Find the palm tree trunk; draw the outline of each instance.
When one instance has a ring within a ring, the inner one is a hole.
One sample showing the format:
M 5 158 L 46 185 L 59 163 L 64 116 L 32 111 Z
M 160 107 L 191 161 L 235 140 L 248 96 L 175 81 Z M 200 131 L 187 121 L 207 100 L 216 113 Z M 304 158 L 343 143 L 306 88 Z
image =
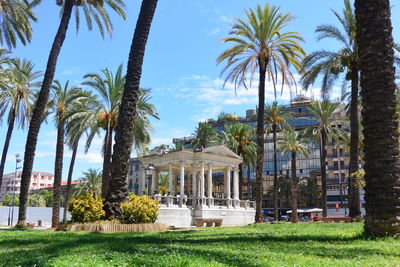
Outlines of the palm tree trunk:
M 250 174 L 251 174 L 250 171 L 250 164 L 248 164 L 247 169 L 247 191 L 248 195 L 247 200 L 250 200 L 251 198 L 251 186 L 250 181 L 251 183 Z
M 278 214 L 278 187 L 277 168 L 277 164 L 276 145 L 276 137 L 277 127 L 276 125 L 272 125 L 273 133 L 273 142 L 274 160 L 274 173 L 273 188 L 274 206 L 274 217 L 276 221 L 277 221 L 279 217 Z
M 112 146 L 112 136 L 113 130 L 110 128 L 108 128 L 105 137 L 104 145 L 105 143 L 104 156 L 103 163 L 102 184 L 102 189 L 101 196 L 104 200 L 105 199 L 109 190 L 109 186 L 111 173 L 111 166 Z
M 399 145 L 398 118 L 396 114 L 396 101 L 395 92 L 396 88 L 393 45 L 392 28 L 390 17 L 390 0 L 355 0 L 355 10 L 357 22 L 357 39 L 361 77 L 362 117 L 364 140 L 365 164 L 364 168 L 366 173 L 365 178 L 366 184 L 365 189 L 366 213 L 364 229 L 368 235 L 398 235 L 400 231 L 400 186 Z
M 296 223 L 298 222 L 297 209 L 297 191 L 296 162 L 296 152 L 292 152 L 291 167 L 291 191 L 290 200 L 292 213 L 291 220 L 292 223 Z
M 1 190 L 4 170 L 6 159 L 10 142 L 14 126 L 15 120 L 15 113 L 14 109 L 10 111 L 11 113 L 10 119 L 9 121 L 8 128 L 4 145 L 1 159 L 0 166 L 0 188 Z
M 118 122 L 116 129 L 114 151 L 112 159 L 111 173 L 113 178 L 109 184 L 109 191 L 105 203 L 106 218 L 121 217 L 121 212 L 119 206 L 122 201 L 126 198 L 127 192 L 126 179 L 129 166 L 129 160 L 133 143 L 132 137 L 133 127 L 133 121 L 137 112 L 136 107 L 137 102 L 144 55 L 152 21 L 156 8 L 158 0 L 144 0 L 142 3 L 133 38 L 128 61 L 126 80 L 119 113 Z
M 263 175 L 264 153 L 264 130 L 265 96 L 265 90 L 266 68 L 266 59 L 260 55 L 259 60 L 259 76 L 258 99 L 259 97 L 257 116 L 257 126 L 256 135 L 257 149 L 256 178 L 256 206 L 255 223 L 262 223 L 262 210 L 263 188 Z
M 320 160 L 321 168 L 321 172 L 322 192 L 322 199 L 323 213 L 323 217 L 326 217 L 327 215 L 327 196 L 326 177 L 326 165 L 325 160 L 326 162 L 326 149 L 325 151 L 327 135 L 326 134 L 324 131 L 322 131 L 321 136 L 321 156 Z
M 53 194 L 52 217 L 52 226 L 53 228 L 57 227 L 60 221 L 61 191 L 62 172 L 63 164 L 64 139 L 64 124 L 59 120 L 58 124 L 57 137 L 56 149 L 55 164 L 54 180 L 53 189 Z
M 39 131 L 42 121 L 43 121 L 44 111 L 48 101 L 50 89 L 53 81 L 57 63 L 57 60 L 66 35 L 71 15 L 74 2 L 73 0 L 65 0 L 65 3 L 63 12 L 59 27 L 55 36 L 48 60 L 45 73 L 40 92 L 33 111 L 29 127 L 25 149 L 23 169 L 21 179 L 19 214 L 18 219 L 17 227 L 26 227 L 26 215 L 27 201 L 33 164 Z
M 70 198 L 71 192 L 71 187 L 73 171 L 76 157 L 79 143 L 78 140 L 75 145 L 74 143 L 73 151 L 69 168 L 68 176 L 67 181 L 66 198 L 64 202 L 63 221 L 64 225 L 67 221 L 67 212 L 68 202 Z
M 351 174 L 355 173 L 358 169 L 359 153 L 358 149 L 359 141 L 358 108 L 358 91 L 359 83 L 358 78 L 359 72 L 356 65 L 354 63 L 351 69 L 351 81 L 352 85 L 351 92 L 350 115 L 350 128 L 351 132 L 350 141 L 350 152 L 349 173 Z M 348 183 L 349 187 L 348 191 L 349 207 L 349 217 L 353 218 L 360 217 L 361 213 L 360 211 L 359 188 L 355 180 L 356 179 L 349 174 Z

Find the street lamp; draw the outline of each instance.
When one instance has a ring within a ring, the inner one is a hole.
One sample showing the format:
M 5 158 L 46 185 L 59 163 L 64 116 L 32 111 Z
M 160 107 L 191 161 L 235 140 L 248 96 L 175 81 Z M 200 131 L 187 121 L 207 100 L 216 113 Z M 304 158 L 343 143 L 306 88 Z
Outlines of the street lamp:
M 16 154 L 15 157 L 16 157 L 16 161 L 15 170 L 13 186 L 12 201 L 11 206 L 9 206 L 9 213 L 8 220 L 8 224 L 10 227 L 13 223 L 14 205 L 15 193 L 16 189 L 17 177 L 17 170 L 21 168 L 22 167 L 18 167 L 18 163 L 22 162 L 21 161 L 21 159 L 19 159 L 20 155 L 18 154 Z M 10 213 L 11 210 L 11 215 Z
M 153 192 L 152 191 L 152 177 L 154 173 L 154 169 L 155 170 L 153 165 L 151 164 L 148 165 L 144 167 L 146 176 L 148 179 L 148 195 L 151 196 Z

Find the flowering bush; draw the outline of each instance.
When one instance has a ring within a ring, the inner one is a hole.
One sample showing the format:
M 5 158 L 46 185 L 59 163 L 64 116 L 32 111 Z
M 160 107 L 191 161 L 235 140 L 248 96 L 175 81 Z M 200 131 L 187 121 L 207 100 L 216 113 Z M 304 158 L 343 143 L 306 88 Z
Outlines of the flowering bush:
M 159 207 L 158 202 L 152 199 L 147 196 L 142 196 L 130 195 L 128 201 L 124 201 L 120 206 L 122 214 L 126 223 L 154 223 L 157 219 Z
M 360 168 L 362 169 L 359 169 L 355 172 L 350 175 L 353 177 L 360 188 L 364 188 L 365 186 L 365 181 L 364 179 L 365 173 L 364 169 Z
M 71 199 L 68 203 L 68 210 L 72 216 L 72 220 L 76 222 L 92 222 L 100 220 L 105 214 L 103 207 L 103 199 L 92 194 L 85 193 Z

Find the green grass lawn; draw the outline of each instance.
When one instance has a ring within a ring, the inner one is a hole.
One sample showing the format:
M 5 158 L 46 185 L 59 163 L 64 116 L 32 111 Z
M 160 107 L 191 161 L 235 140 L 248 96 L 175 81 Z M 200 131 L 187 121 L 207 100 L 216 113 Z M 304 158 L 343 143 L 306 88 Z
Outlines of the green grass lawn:
M 204 231 L 180 231 L 156 233 L 89 233 L 22 231 L 0 231 L 0 265 L 5 266 L 142 266 L 324 266 L 400 266 L 400 241 L 391 238 L 371 239 L 362 236 L 362 223 L 344 224 L 313 224 L 309 223 L 296 225 L 288 224 L 274 225 L 266 224 L 254 226 L 227 228 L 216 228 Z

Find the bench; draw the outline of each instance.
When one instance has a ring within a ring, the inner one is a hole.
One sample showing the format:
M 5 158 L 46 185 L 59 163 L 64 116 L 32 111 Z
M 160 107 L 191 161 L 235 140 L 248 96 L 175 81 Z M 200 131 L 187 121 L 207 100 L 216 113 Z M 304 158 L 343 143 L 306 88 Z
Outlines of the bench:
M 195 219 L 196 225 L 196 227 L 204 227 L 204 224 L 206 224 L 206 227 L 210 227 L 214 226 L 216 227 L 220 227 L 222 224 L 223 219 L 219 219 L 215 218 L 206 219 L 202 218 L 204 219 Z
M 326 223 L 333 222 L 351 222 L 351 218 L 350 217 L 340 216 L 332 216 L 328 217 L 324 217 L 323 216 L 322 221 Z

